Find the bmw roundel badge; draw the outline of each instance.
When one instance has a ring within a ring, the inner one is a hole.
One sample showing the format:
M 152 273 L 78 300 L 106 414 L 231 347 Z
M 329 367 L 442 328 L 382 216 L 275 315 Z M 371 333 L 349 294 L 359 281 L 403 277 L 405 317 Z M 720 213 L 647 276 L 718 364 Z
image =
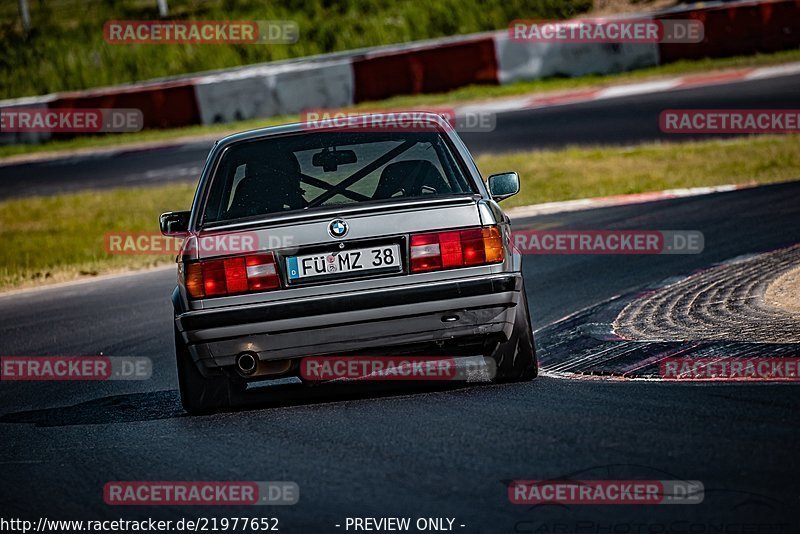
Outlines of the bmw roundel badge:
M 335 238 L 340 238 L 344 237 L 347 233 L 349 229 L 347 224 L 344 220 L 340 219 L 334 219 L 329 225 L 328 230 L 330 235 Z

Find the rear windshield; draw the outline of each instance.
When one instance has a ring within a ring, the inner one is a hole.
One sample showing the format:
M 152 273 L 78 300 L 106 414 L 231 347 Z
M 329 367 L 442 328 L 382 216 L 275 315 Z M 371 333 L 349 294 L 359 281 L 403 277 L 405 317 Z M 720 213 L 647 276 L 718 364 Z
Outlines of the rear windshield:
M 466 178 L 441 134 L 436 132 L 366 133 L 340 131 L 307 133 L 242 142 L 231 146 L 225 152 L 212 180 L 203 220 L 207 224 L 275 213 L 365 202 L 474 193 L 473 185 Z

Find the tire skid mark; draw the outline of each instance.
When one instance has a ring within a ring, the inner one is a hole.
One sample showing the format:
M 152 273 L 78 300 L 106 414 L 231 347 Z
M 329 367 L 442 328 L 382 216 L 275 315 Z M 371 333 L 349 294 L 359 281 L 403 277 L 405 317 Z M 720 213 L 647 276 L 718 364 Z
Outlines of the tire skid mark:
M 675 379 L 663 379 L 660 375 L 660 363 L 667 358 L 701 358 L 714 362 L 721 362 L 731 358 L 767 358 L 800 357 L 800 324 L 791 315 L 763 304 L 763 294 L 770 281 L 800 263 L 800 244 L 758 255 L 741 256 L 681 278 L 673 277 L 659 284 L 622 296 L 617 296 L 569 315 L 536 331 L 541 374 L 552 378 L 583 380 L 651 380 L 675 383 Z M 720 379 L 689 380 L 689 382 L 722 383 Z M 764 380 L 765 385 L 777 382 Z

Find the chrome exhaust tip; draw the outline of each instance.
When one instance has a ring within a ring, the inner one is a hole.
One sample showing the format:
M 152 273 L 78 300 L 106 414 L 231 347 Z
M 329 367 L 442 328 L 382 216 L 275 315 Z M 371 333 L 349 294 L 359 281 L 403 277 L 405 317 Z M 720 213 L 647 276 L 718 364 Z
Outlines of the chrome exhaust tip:
M 235 364 L 238 373 L 244 376 L 252 376 L 256 371 L 258 367 L 258 359 L 253 353 L 247 352 L 243 352 L 236 357 Z

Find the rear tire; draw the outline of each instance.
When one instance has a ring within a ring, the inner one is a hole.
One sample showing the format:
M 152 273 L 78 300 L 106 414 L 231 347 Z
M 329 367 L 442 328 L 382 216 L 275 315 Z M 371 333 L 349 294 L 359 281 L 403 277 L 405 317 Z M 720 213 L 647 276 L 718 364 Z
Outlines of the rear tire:
M 538 361 L 536 356 L 535 345 L 531 325 L 526 293 L 522 284 L 520 302 L 517 304 L 513 329 L 509 340 L 499 343 L 492 355 L 497 365 L 497 370 L 495 381 L 499 383 L 532 380 L 538 376 Z
M 189 351 L 176 329 L 175 334 L 175 340 L 177 367 L 181 402 L 185 411 L 192 415 L 206 414 L 219 410 L 231 408 L 235 404 L 236 395 L 244 389 L 221 372 L 217 375 L 202 376 Z

